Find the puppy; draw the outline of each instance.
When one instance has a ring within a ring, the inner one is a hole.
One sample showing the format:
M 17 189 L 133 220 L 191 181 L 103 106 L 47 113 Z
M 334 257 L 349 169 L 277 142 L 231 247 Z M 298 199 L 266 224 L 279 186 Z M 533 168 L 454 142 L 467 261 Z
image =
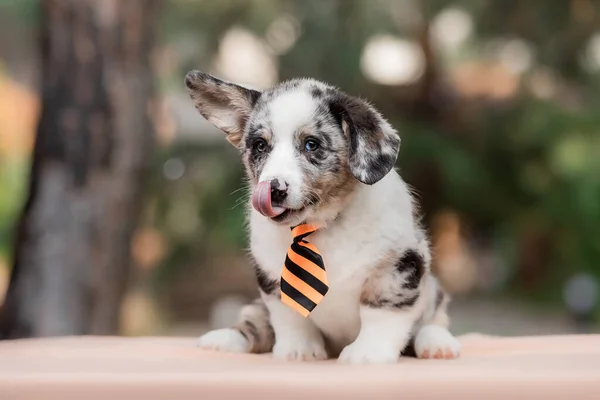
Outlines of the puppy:
M 321 82 L 309 79 L 295 79 L 261 91 L 237 85 L 198 71 L 186 74 L 185 83 L 195 107 L 201 115 L 225 133 L 228 141 L 240 151 L 253 194 L 248 206 L 250 244 L 260 295 L 259 299 L 243 308 L 238 322 L 234 327 L 208 332 L 198 340 L 202 348 L 233 352 L 256 353 L 272 352 L 276 359 L 309 361 L 337 357 L 339 362 L 353 364 L 380 364 L 397 362 L 401 354 L 427 358 L 456 358 L 459 354 L 459 343 L 448 330 L 449 319 L 446 312 L 448 298 L 430 271 L 431 259 L 428 240 L 415 215 L 415 206 L 408 187 L 394 169 L 401 140 L 393 127 L 368 103 Z M 283 264 L 292 240 L 290 227 L 309 222 L 320 228 L 307 239 L 318 250 L 324 261 L 329 289 L 321 301 L 306 318 L 282 301 L 280 284 Z

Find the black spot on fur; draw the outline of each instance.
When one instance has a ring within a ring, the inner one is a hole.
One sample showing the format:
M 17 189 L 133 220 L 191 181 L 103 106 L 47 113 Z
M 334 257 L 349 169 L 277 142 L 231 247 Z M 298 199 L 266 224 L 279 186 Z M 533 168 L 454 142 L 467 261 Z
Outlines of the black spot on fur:
M 370 182 L 374 183 L 378 181 L 382 177 L 390 170 L 389 166 L 395 164 L 396 157 L 391 155 L 380 153 L 374 153 L 366 156 L 367 160 L 368 168 L 365 172 L 364 183 L 368 183 Z
M 330 113 L 342 128 L 344 123 L 347 127 L 349 154 L 349 163 L 351 171 L 358 180 L 366 184 L 374 184 L 385 176 L 393 167 L 395 163 L 400 142 L 399 138 L 391 128 L 373 108 L 362 101 L 338 91 L 331 95 L 328 99 L 328 107 Z M 383 153 L 386 148 L 388 154 Z
M 360 300 L 361 304 L 374 308 L 405 309 L 412 307 L 420 297 L 419 285 L 426 269 L 424 258 L 416 251 L 411 249 L 407 251 L 395 262 L 386 262 L 377 268 L 377 272 L 366 280 L 363 287 Z
M 342 122 L 348 119 L 346 111 L 342 104 L 336 101 L 337 97 L 329 98 L 328 105 L 329 111 L 339 126 L 342 127 Z
M 408 357 L 416 358 L 417 357 L 414 340 L 414 337 L 411 337 L 410 341 L 407 344 L 401 353 L 401 356 Z
M 239 328 L 234 328 L 248 341 L 250 341 L 250 337 L 249 339 L 248 335 L 243 329 Z
M 415 293 L 413 294 L 407 294 L 406 296 L 402 296 L 394 295 L 389 298 L 381 296 L 372 298 L 364 299 L 361 300 L 361 304 L 373 308 L 380 308 L 397 309 L 399 310 L 411 307 L 415 304 L 419 297 L 419 293 Z
M 245 336 L 247 340 L 251 340 L 253 344 L 254 343 L 258 343 L 260 339 L 259 332 L 256 326 L 250 321 L 247 320 L 243 322 L 243 325 L 245 329 L 240 330 L 241 333 Z M 251 338 L 247 337 L 247 333 L 248 334 L 252 337 Z
M 273 279 L 269 278 L 263 270 L 255 263 L 254 268 L 256 277 L 258 285 L 261 291 L 268 295 L 273 294 L 278 287 L 278 281 Z
M 332 140 L 329 134 L 322 132 L 318 131 L 317 134 L 322 140 L 325 149 L 330 149 L 332 145 Z
M 416 293 L 416 294 L 404 297 L 397 301 L 393 303 L 393 307 L 398 309 L 402 309 L 410 307 L 414 305 L 418 299 L 419 297 L 419 293 Z
M 315 99 L 319 99 L 323 96 L 323 92 L 320 88 L 316 87 L 313 87 L 310 92 L 312 97 Z
M 417 289 L 420 283 L 421 279 L 425 272 L 425 263 L 423 257 L 414 250 L 408 250 L 400 259 L 396 264 L 396 268 L 400 273 L 404 273 L 408 272 L 408 275 L 404 283 L 403 288 L 412 290 Z
M 313 156 L 312 157 L 308 157 L 308 159 L 309 163 L 318 168 L 320 168 L 322 165 L 322 160 L 319 159 Z
M 196 83 L 198 81 L 192 73 L 188 73 L 185 77 L 185 85 L 188 89 L 192 90 L 196 90 L 198 87 Z
M 327 87 L 325 90 L 326 95 L 329 96 L 333 96 L 339 93 L 339 90 L 333 87 Z
M 330 154 L 326 150 L 322 149 L 313 152 L 307 153 L 305 153 L 308 160 L 311 164 L 317 167 L 322 167 L 325 161 L 329 158 Z
M 262 130 L 264 129 L 263 125 L 259 124 L 252 124 L 248 129 L 248 135 L 251 136 L 261 136 L 262 134 Z

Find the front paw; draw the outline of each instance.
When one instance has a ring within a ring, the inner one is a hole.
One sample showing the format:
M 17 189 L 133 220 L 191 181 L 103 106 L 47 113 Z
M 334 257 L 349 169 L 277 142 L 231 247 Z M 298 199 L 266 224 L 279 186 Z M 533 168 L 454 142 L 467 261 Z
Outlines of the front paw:
M 338 358 L 338 363 L 345 364 L 389 364 L 396 363 L 399 358 L 399 351 L 396 346 L 387 345 L 382 342 L 362 340 L 356 340 L 356 341 L 345 347 Z
M 453 359 L 458 357 L 460 353 L 460 344 L 447 329 L 433 325 L 427 325 L 420 329 L 415 340 L 415 350 L 418 357 L 422 359 L 434 358 L 437 359 Z
M 197 344 L 201 349 L 237 353 L 246 353 L 250 352 L 250 345 L 246 338 L 237 330 L 228 328 L 210 331 L 199 338 Z
M 273 355 L 275 359 L 290 361 L 311 361 L 324 360 L 328 358 L 325 348 L 323 340 L 321 337 L 283 337 L 283 338 L 276 340 L 273 350 Z

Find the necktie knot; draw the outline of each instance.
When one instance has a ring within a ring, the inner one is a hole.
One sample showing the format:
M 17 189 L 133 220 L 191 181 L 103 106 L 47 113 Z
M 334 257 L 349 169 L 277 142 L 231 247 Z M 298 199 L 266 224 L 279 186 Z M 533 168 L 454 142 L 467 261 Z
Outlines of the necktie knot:
M 306 318 L 310 313 L 324 297 L 328 290 L 328 285 L 324 262 L 317 248 L 311 243 L 305 240 L 308 236 L 317 231 L 319 227 L 311 224 L 304 223 L 291 228 L 293 241 L 286 255 L 281 278 L 281 300 Z
M 305 238 L 318 230 L 318 226 L 311 224 L 304 223 L 302 224 L 301 224 L 291 228 L 292 232 L 293 241 L 296 242 L 302 241 Z

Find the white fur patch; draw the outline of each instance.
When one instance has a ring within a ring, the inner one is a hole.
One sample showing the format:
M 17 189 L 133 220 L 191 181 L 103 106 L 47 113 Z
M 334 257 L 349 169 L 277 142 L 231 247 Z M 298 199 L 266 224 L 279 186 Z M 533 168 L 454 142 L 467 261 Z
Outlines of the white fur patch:
M 457 339 L 453 337 L 451 333 L 446 329 L 442 327 L 434 325 L 426 325 L 418 331 L 415 341 L 415 349 L 416 353 L 419 358 L 434 358 L 439 359 L 443 358 L 450 359 L 457 358 L 460 353 L 460 344 Z
M 395 352 L 396 346 L 393 346 L 388 343 L 380 342 L 376 340 L 362 340 L 357 340 L 344 348 L 338 359 L 338 363 L 343 364 L 359 365 L 364 364 L 388 364 L 397 363 L 400 354 Z
M 273 358 L 288 361 L 314 361 L 327 359 L 327 353 L 321 340 L 315 340 L 315 338 L 310 336 L 291 335 L 283 337 L 275 343 L 273 350 Z
M 417 302 L 414 306 L 405 310 L 392 310 L 361 307 L 360 312 L 362 328 L 356 340 L 345 348 L 339 356 L 338 362 L 346 364 L 386 364 L 398 362 L 401 351 L 409 340 L 412 328 L 419 315 L 422 305 Z
M 299 163 L 294 161 L 295 153 L 293 138 L 284 136 L 285 137 L 276 139 L 278 143 L 269 155 L 262 172 L 259 181 L 269 181 L 276 179 L 287 186 L 287 202 L 291 208 L 300 208 L 302 205 L 302 196 L 303 174 Z
M 299 129 L 311 122 L 315 112 L 317 104 L 306 91 L 297 88 L 295 91 L 283 94 L 275 98 L 269 105 L 269 112 L 272 131 L 273 149 L 269 155 L 258 180 L 263 181 L 275 179 L 288 184 L 288 193 L 287 202 L 291 208 L 300 208 L 303 204 L 302 190 L 303 186 L 303 174 L 300 164 L 296 160 L 296 148 L 295 137 Z
M 277 139 L 285 137 L 292 137 L 296 131 L 304 125 L 308 123 L 313 119 L 318 103 L 313 99 L 309 93 L 301 87 L 293 91 L 276 96 L 269 105 L 269 114 L 272 127 Z
M 219 329 L 208 332 L 199 338 L 197 343 L 198 347 L 209 350 L 237 353 L 248 353 L 250 350 L 250 345 L 246 338 L 238 331 L 234 329 L 227 328 L 225 329 Z
M 327 358 L 323 337 L 311 320 L 300 315 L 276 298 L 273 297 L 265 299 L 271 315 L 272 326 L 275 333 L 276 341 L 273 350 L 273 356 L 277 359 L 291 361 L 306 361 L 323 360 Z

